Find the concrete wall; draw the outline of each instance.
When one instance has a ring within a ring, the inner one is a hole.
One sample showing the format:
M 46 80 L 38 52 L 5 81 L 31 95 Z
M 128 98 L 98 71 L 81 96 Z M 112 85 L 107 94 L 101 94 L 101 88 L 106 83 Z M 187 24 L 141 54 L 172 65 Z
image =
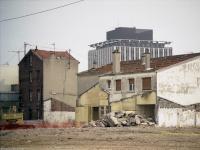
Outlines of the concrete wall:
M 2 92 L 6 92 L 11 91 L 11 84 L 18 84 L 18 66 L 16 65 L 0 65 L 0 91 Z
M 76 113 L 76 121 L 79 122 L 88 122 L 92 120 L 94 114 L 93 111 L 93 107 L 97 107 L 99 110 L 97 118 L 101 116 L 100 112 L 100 108 L 103 107 L 105 109 L 108 104 L 108 94 L 99 87 L 99 84 L 97 84 L 94 86 L 79 97 L 77 102 Z
M 93 107 L 98 106 L 103 106 L 108 105 L 108 94 L 106 92 L 102 91 L 102 90 L 99 86 L 99 84 L 96 84 L 96 85 L 86 92 L 79 97 L 78 102 L 78 106 L 91 106 Z
M 193 58 L 178 64 L 169 67 L 165 69 L 162 69 L 157 72 L 157 94 L 158 96 L 173 102 L 183 105 L 189 105 L 197 103 L 200 103 L 200 56 Z
M 195 110 L 185 110 L 182 108 L 159 108 L 158 113 L 158 125 L 162 127 L 185 127 L 200 126 L 200 112 L 196 112 Z
M 119 100 L 134 96 L 135 95 L 140 95 L 144 93 L 144 92 L 142 89 L 142 78 L 146 77 L 150 77 L 152 78 L 151 82 L 152 90 L 156 90 L 156 76 L 155 72 L 150 72 L 148 73 L 129 74 L 125 74 L 105 76 L 100 77 L 100 86 L 104 89 L 110 93 L 110 102 L 121 101 Z M 129 83 L 128 79 L 132 79 L 133 77 L 135 80 L 135 90 L 133 91 L 129 91 Z M 115 81 L 115 80 L 120 79 L 121 79 L 121 91 L 116 91 L 115 86 L 116 88 Z M 107 85 L 107 80 L 111 80 L 111 88 L 109 89 Z M 155 104 L 155 99 L 151 101 L 153 102 L 146 101 L 148 105 L 149 104 Z M 139 103 L 145 104 L 145 101 L 141 100 Z
M 129 98 L 128 98 L 120 101 L 111 103 L 111 110 L 112 112 L 121 111 L 129 111 L 134 112 L 141 115 L 145 117 L 150 117 L 154 119 L 154 117 L 155 105 L 137 105 L 137 96 Z
M 51 111 L 51 100 L 48 100 L 44 102 L 44 111 L 43 118 L 44 116 L 43 120 L 47 122 L 57 124 L 61 123 L 65 123 L 72 120 L 75 120 L 75 112 L 61 111 Z
M 76 107 L 75 110 L 75 118 L 76 122 L 89 122 L 91 119 L 91 108 L 87 106 L 83 107 Z
M 69 105 L 74 107 L 76 106 L 77 92 L 77 78 L 78 66 L 78 62 L 75 60 L 70 60 L 70 67 L 69 65 L 69 61 L 61 58 L 57 58 L 53 55 L 48 59 L 44 59 L 43 64 L 43 99 L 46 100 L 46 99 L 53 98 L 63 102 Z
M 158 109 L 157 116 L 158 126 L 165 127 L 189 127 L 200 126 L 200 104 L 197 104 L 185 106 L 179 105 L 179 104 L 168 101 L 161 98 L 158 98 Z

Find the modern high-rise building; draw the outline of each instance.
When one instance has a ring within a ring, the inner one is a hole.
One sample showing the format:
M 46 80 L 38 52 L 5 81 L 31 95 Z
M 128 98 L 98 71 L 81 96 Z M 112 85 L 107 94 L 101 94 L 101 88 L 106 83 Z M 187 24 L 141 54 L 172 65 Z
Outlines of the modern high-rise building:
M 107 34 L 107 41 L 92 44 L 89 46 L 95 49 L 89 51 L 88 54 L 88 69 L 94 68 L 95 67 L 99 67 L 112 63 L 112 52 L 116 49 L 120 50 L 121 56 L 121 61 L 125 61 L 136 60 L 140 59 L 144 52 L 148 51 L 151 55 L 151 58 L 156 58 L 160 57 L 171 56 L 172 54 L 172 47 L 168 46 L 172 42 L 160 41 L 153 41 L 153 30 L 147 29 L 143 29 L 129 28 L 122 27 L 118 28 L 114 29 L 116 30 L 108 31 Z

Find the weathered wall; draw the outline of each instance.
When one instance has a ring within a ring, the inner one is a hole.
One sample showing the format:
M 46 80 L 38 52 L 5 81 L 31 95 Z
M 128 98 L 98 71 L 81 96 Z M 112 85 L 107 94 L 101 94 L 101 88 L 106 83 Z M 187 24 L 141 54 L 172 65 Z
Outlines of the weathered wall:
M 93 106 L 91 107 L 98 106 L 103 106 L 108 105 L 108 94 L 106 92 L 102 91 L 102 90 L 99 86 L 99 84 L 96 84 L 96 85 L 80 96 L 78 100 L 78 106 Z
M 24 119 L 27 120 L 31 120 L 42 119 L 43 117 L 43 91 L 43 63 L 41 59 L 36 55 L 34 54 L 32 50 L 30 50 L 21 61 L 19 64 L 19 85 L 21 97 L 20 104 L 21 108 L 23 111 Z M 39 91 L 40 93 L 40 99 L 38 100 L 37 92 Z M 30 81 L 30 72 L 32 72 L 32 81 Z M 32 100 L 30 100 L 30 91 L 32 91 Z M 37 71 L 39 71 L 39 75 L 37 75 Z M 31 61 L 30 61 L 32 57 L 32 63 L 30 63 Z
M 172 66 L 165 69 L 162 69 L 157 72 L 157 94 L 158 96 L 176 103 L 183 105 L 189 105 L 197 103 L 200 103 L 200 75 L 200 58 L 199 56 L 197 57 Z
M 49 59 L 45 59 L 43 62 L 43 91 L 44 97 L 43 99 L 45 100 L 49 98 L 53 98 L 63 102 L 69 105 L 74 107 L 76 106 L 77 92 L 77 78 L 78 66 L 78 62 L 75 60 L 70 60 L 70 67 L 69 65 L 69 61 L 61 58 L 55 58 L 55 56 L 53 54 Z
M 2 92 L 6 92 L 11 91 L 11 84 L 18 84 L 18 66 L 16 65 L 0 65 L 0 91 Z
M 135 95 L 140 95 L 145 92 L 142 89 L 142 78 L 147 77 L 151 77 L 151 86 L 152 90 L 156 90 L 156 76 L 155 72 L 150 72 L 146 73 L 130 74 L 126 74 L 112 75 L 104 76 L 100 77 L 100 86 L 104 89 L 110 93 L 110 102 L 121 101 L 119 100 L 134 96 Z M 135 90 L 133 91 L 129 91 L 129 85 L 128 80 L 134 78 L 135 82 Z M 116 79 L 121 79 L 121 91 L 116 91 L 116 85 L 115 80 L 118 80 Z M 111 80 L 111 87 L 110 90 L 107 86 L 107 80 Z M 155 104 L 155 99 L 150 102 L 146 100 L 147 104 Z M 139 103 L 144 104 L 146 102 L 141 99 Z
M 52 104 L 51 100 L 46 100 L 48 101 L 44 101 L 44 111 L 43 118 L 44 116 L 43 120 L 47 122 L 57 124 L 61 123 L 65 123 L 72 120 L 75 120 L 75 112 L 63 111 L 52 111 Z
M 91 119 L 91 108 L 86 106 L 84 107 L 76 107 L 75 112 L 75 118 L 76 122 L 89 122 Z
M 159 98 L 157 118 L 158 120 L 158 125 L 162 127 L 189 127 L 200 126 L 200 104 L 191 105 L 187 106 L 182 106 L 172 102 L 166 100 L 160 99 Z
M 111 105 L 111 110 L 112 112 L 121 111 L 131 111 L 141 115 L 145 117 L 150 117 L 154 119 L 154 117 L 155 105 L 139 105 L 137 104 L 137 100 L 138 96 L 134 96 L 134 97 L 129 98 L 116 102 L 112 102 Z

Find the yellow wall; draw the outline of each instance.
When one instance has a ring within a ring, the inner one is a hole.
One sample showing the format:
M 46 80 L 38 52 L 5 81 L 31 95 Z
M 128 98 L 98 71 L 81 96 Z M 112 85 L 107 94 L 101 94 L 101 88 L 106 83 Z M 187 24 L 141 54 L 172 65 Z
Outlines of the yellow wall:
M 136 107 L 135 103 L 136 105 L 136 98 L 134 97 L 131 98 L 128 98 L 124 100 L 116 102 L 111 103 L 111 111 L 135 111 Z
M 143 105 L 156 104 L 156 92 L 152 92 L 144 94 L 141 96 L 142 95 L 137 96 L 137 104 L 139 105 Z
M 90 121 L 91 115 L 91 108 L 89 107 L 76 107 L 75 110 L 75 120 L 78 122 L 86 122 Z
M 79 106 L 93 106 L 91 107 L 98 106 L 104 106 L 108 105 L 108 94 L 100 89 L 99 84 L 96 85 L 85 93 L 80 96 L 79 101 Z
M 79 100 L 78 101 L 78 107 L 76 107 L 76 112 L 75 117 L 77 122 L 87 122 L 91 121 L 92 117 L 92 107 L 108 106 L 108 94 L 106 92 L 102 91 L 98 84 L 97 84 L 89 90 L 80 96 Z

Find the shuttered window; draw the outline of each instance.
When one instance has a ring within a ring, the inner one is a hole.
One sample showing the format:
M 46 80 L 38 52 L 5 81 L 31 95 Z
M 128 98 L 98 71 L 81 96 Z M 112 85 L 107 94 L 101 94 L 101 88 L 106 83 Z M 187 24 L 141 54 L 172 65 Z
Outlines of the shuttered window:
M 116 80 L 116 91 L 121 91 L 121 80 Z
M 145 77 L 147 78 L 143 78 L 142 81 L 142 89 L 145 90 L 151 90 L 151 77 Z

